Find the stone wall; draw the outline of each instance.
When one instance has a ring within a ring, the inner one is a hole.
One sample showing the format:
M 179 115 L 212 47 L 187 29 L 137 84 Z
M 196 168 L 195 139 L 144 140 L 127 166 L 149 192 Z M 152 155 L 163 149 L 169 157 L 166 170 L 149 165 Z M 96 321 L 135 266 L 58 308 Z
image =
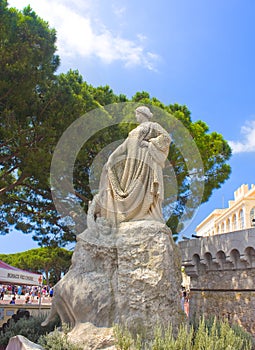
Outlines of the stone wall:
M 201 315 L 209 316 L 214 315 L 227 318 L 232 322 L 236 322 L 241 325 L 255 336 L 255 316 L 254 318 L 255 305 L 255 228 L 224 234 L 179 242 L 179 246 L 182 254 L 182 262 L 186 272 L 191 277 L 190 288 L 190 317 Z
M 190 317 L 201 315 L 208 317 L 212 315 L 216 315 L 220 317 L 225 318 L 232 322 L 236 322 L 250 332 L 255 336 L 255 321 L 254 317 L 255 303 L 255 289 L 243 288 L 235 288 L 232 283 L 238 275 L 242 278 L 247 274 L 247 271 L 225 271 L 220 273 L 216 272 L 213 272 L 205 274 L 196 279 L 192 278 L 192 281 L 196 287 L 191 286 L 190 313 Z M 255 271 L 249 271 L 247 275 L 255 281 Z M 208 289 L 207 286 L 211 286 Z

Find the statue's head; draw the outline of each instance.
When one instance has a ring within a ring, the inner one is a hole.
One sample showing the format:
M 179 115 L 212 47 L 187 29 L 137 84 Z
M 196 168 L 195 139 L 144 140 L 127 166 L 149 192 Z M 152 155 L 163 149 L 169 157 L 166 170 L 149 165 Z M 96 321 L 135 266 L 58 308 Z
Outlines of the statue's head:
M 144 106 L 139 106 L 136 110 L 135 109 L 136 113 L 140 113 L 141 114 L 149 120 L 151 120 L 153 116 L 153 114 L 148 107 Z

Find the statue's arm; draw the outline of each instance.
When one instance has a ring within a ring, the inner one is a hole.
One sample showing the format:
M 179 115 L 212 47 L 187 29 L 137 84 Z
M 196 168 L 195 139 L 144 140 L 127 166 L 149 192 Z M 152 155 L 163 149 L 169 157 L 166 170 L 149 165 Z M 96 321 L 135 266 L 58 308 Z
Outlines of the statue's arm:
M 169 135 L 166 130 L 161 127 L 161 126 L 157 124 L 157 126 L 158 136 L 150 139 L 148 149 L 153 159 L 163 167 L 164 167 L 164 163 L 168 155 L 170 143 L 171 143 L 171 139 Z
M 106 162 L 106 167 L 109 168 L 114 164 L 114 159 L 122 155 L 126 152 L 127 148 L 127 139 L 113 151 L 109 157 L 107 163 Z
M 168 150 L 171 140 L 168 134 L 164 133 L 154 138 L 152 138 L 148 141 L 151 143 L 160 151 L 165 152 Z

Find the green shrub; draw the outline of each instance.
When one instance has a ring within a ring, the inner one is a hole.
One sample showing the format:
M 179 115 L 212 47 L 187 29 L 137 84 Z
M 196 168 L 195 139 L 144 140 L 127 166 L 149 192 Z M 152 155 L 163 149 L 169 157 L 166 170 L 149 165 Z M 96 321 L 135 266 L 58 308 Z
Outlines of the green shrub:
M 22 335 L 31 341 L 36 343 L 41 335 L 46 334 L 54 330 L 56 326 L 60 324 L 60 320 L 58 319 L 50 323 L 47 327 L 42 327 L 41 324 L 45 319 L 46 315 L 42 314 L 39 316 L 31 316 L 28 318 L 22 318 L 15 322 L 14 319 L 10 319 L 9 325 L 5 330 L 0 332 L 0 345 L 8 345 L 9 339 L 17 335 Z
M 126 327 L 122 327 L 118 325 L 115 325 L 114 328 L 114 336 L 117 341 L 117 349 L 123 350 L 127 350 L 133 348 L 135 343 L 136 343 L 135 339 L 134 339 L 129 331 Z
M 132 337 L 126 327 L 115 326 L 114 331 L 116 342 L 116 346 L 118 350 L 140 349 L 163 350 L 253 350 L 253 345 L 252 336 L 237 325 L 233 326 L 230 325 L 227 320 L 222 320 L 218 322 L 216 318 L 206 321 L 203 317 L 194 325 L 181 324 L 175 338 L 173 334 L 172 328 L 163 329 L 159 326 L 155 327 L 154 338 L 150 341 L 142 340 L 137 337 Z
M 67 325 L 63 325 L 62 328 L 62 332 L 58 331 L 60 330 L 55 329 L 52 333 L 41 336 L 38 341 L 38 344 L 42 346 L 46 350 L 82 350 L 82 348 L 77 345 L 74 344 L 69 341 L 68 340 L 67 334 L 70 330 Z
M 237 324 L 231 325 L 229 323 L 226 319 L 218 321 L 216 317 L 212 317 L 207 320 L 203 318 L 200 319 L 199 322 L 194 323 L 195 335 L 195 345 L 199 343 L 198 339 L 203 338 L 205 349 L 213 349 L 213 347 L 218 350 L 248 350 L 253 349 L 254 344 L 252 336 Z

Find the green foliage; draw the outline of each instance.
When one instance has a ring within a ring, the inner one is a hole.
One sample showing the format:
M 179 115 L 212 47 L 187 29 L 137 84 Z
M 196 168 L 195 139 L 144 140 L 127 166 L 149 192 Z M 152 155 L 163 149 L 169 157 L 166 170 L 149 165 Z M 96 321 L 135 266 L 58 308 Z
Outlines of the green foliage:
M 1 64 L 0 79 L 1 103 L 1 111 L 9 115 L 10 120 L 14 105 L 18 117 L 24 122 L 26 117 L 23 113 L 28 108 L 31 103 L 30 99 L 34 100 L 36 90 L 40 89 L 41 85 L 45 85 L 45 80 L 52 77 L 59 64 L 59 57 L 55 55 L 55 51 L 56 33 L 54 29 L 50 29 L 47 23 L 38 17 L 35 13 L 29 6 L 21 12 L 13 8 L 9 9 L 6 1 L 0 0 L 1 19 L 0 36 L 0 60 Z
M 223 320 L 217 321 L 216 318 L 211 318 L 206 322 L 204 318 L 201 318 L 195 332 L 194 349 L 203 350 L 203 349 L 236 350 L 247 350 L 253 348 L 253 343 L 251 335 L 244 331 L 243 329 L 236 325 L 232 326 L 229 324 L 227 320 Z
M 102 110 L 102 118 L 93 122 L 102 125 L 102 130 L 88 140 L 78 155 L 74 170 L 75 203 L 80 205 L 86 212 L 92 195 L 89 185 L 89 178 L 93 161 L 103 148 L 115 140 L 123 138 L 135 126 L 130 124 L 124 130 L 123 125 L 104 129 L 103 125 L 117 117 L 108 113 L 104 106 L 129 101 L 124 94 L 116 95 L 108 85 L 104 86 L 94 87 L 86 83 L 77 70 L 55 75 L 59 62 L 59 57 L 55 54 L 56 33 L 54 29 L 49 28 L 48 23 L 39 18 L 29 6 L 22 12 L 8 7 L 6 1 L 0 0 L 0 13 L 1 17 L 0 36 L 0 119 L 0 234 L 7 234 L 13 227 L 25 233 L 33 233 L 33 238 L 42 246 L 64 246 L 69 242 L 75 241 L 76 234 L 82 232 L 86 226 L 85 222 L 78 226 L 72 213 L 72 203 L 64 219 L 59 215 L 53 203 L 49 181 L 52 156 L 59 139 L 67 128 L 79 117 L 96 108 Z M 219 188 L 230 175 L 230 167 L 227 162 L 231 155 L 230 147 L 221 135 L 215 132 L 210 133 L 207 125 L 203 121 L 192 122 L 191 113 L 186 106 L 176 104 L 165 105 L 155 97 L 150 97 L 148 92 L 142 91 L 135 94 L 130 102 L 156 106 L 176 118 L 183 124 L 195 141 L 203 160 L 204 176 L 200 180 L 206 182 L 202 202 L 209 200 L 214 189 Z M 190 174 L 182 154 L 173 141 L 170 148 L 169 161 L 173 169 L 178 186 L 177 200 L 172 204 L 171 215 L 167 223 L 175 235 L 180 229 L 179 221 L 183 213 L 190 218 L 200 203 L 195 193 L 191 196 L 190 187 L 196 174 Z M 125 124 L 131 121 L 131 112 L 124 103 Z M 191 205 L 187 210 L 186 203 L 189 198 Z M 64 174 L 61 181 L 65 182 L 66 178 Z M 165 120 L 167 126 L 170 120 Z
M 131 334 L 126 327 L 122 327 L 118 325 L 115 325 L 114 328 L 114 336 L 117 341 L 116 344 L 117 349 L 120 350 L 126 350 L 131 349 L 134 344 L 136 349 L 136 342 L 133 338 Z
M 49 282 L 54 285 L 60 280 L 62 274 L 65 274 L 68 270 L 71 264 L 72 252 L 62 248 L 45 247 L 43 248 L 32 249 L 24 252 L 12 254 L 0 254 L 0 259 L 6 263 L 21 269 L 37 273 L 43 273 L 46 277 L 46 284 L 50 285 Z
M 38 344 L 42 346 L 46 350 L 82 350 L 82 348 L 78 345 L 71 343 L 68 339 L 68 338 L 67 334 L 70 329 L 65 325 L 63 325 L 62 328 L 62 332 L 58 331 L 60 330 L 55 329 L 52 333 L 41 336 L 38 341 Z
M 25 191 L 29 192 L 27 186 L 30 186 L 31 197 L 36 197 L 33 189 L 40 179 L 46 179 L 44 162 L 48 164 L 50 157 L 48 142 L 44 136 L 46 132 L 43 122 L 42 107 L 43 101 L 42 94 L 48 87 L 48 83 L 54 79 L 54 74 L 59 64 L 59 58 L 55 54 L 56 31 L 49 28 L 48 24 L 40 18 L 28 7 L 22 12 L 7 7 L 7 2 L 0 0 L 1 17 L 0 38 L 0 60 L 1 64 L 0 77 L 0 197 L 1 207 L 0 228 L 3 233 L 7 233 L 10 226 L 15 224 L 17 228 L 25 232 L 30 232 L 30 225 L 26 218 L 28 214 L 24 206 L 29 203 L 29 196 L 27 197 Z M 38 197 L 42 192 L 43 182 L 37 192 Z M 30 205 L 29 212 L 35 212 L 35 206 Z
M 7 345 L 11 337 L 18 335 L 22 335 L 36 344 L 41 335 L 42 336 L 54 330 L 56 326 L 60 325 L 60 321 L 61 320 L 57 319 L 49 324 L 45 327 L 42 327 L 41 324 L 45 319 L 46 315 L 42 314 L 39 316 L 29 317 L 28 319 L 22 318 L 15 322 L 11 318 L 8 328 L 5 329 L 5 332 L 1 331 L 0 334 L 0 345 Z
M 189 326 L 186 324 L 181 324 L 175 337 L 171 326 L 165 329 L 156 325 L 153 339 L 149 341 L 145 338 L 141 340 L 140 336 L 133 337 L 126 327 L 115 326 L 114 331 L 116 342 L 116 346 L 118 350 L 140 349 L 163 350 L 253 350 L 253 343 L 252 336 L 236 325 L 232 326 L 225 320 L 217 321 L 216 318 L 206 321 L 202 317 L 195 326 Z

